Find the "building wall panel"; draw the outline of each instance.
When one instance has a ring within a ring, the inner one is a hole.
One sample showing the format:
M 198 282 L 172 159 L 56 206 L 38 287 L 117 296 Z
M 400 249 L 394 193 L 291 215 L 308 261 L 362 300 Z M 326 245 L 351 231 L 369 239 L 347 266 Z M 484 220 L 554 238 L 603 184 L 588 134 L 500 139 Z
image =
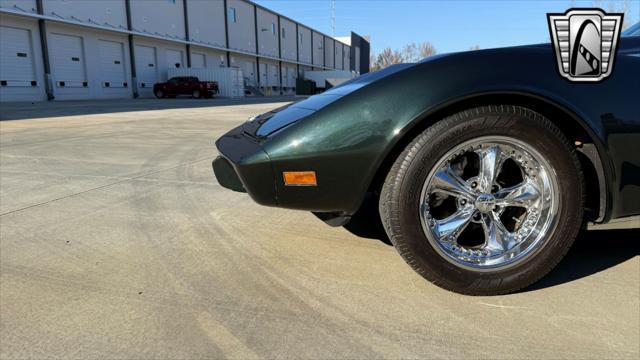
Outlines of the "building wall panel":
M 296 28 L 295 24 L 291 21 L 284 18 L 280 18 L 280 31 L 281 55 L 283 59 L 291 60 L 295 61 L 297 59 L 296 54 Z
M 131 1 L 131 5 L 132 27 L 137 31 L 163 37 L 185 40 L 185 31 L 183 7 L 182 0 L 169 1 L 165 0 L 145 0 L 143 1 Z
M 242 51 L 256 53 L 255 24 L 254 5 L 240 0 L 229 0 L 227 1 L 229 41 L 229 48 Z
M 36 13 L 37 11 L 36 4 L 36 0 L 0 0 L 0 8 L 6 9 L 14 11 L 29 13 Z
M 274 57 L 279 57 L 278 46 L 279 35 L 278 24 L 278 17 L 274 14 L 259 8 L 257 10 L 257 20 L 258 46 L 259 54 Z
M 343 57 L 343 47 L 341 42 L 337 41 L 334 40 L 334 44 L 335 62 L 335 68 L 341 70 L 343 69 L 343 63 L 342 65 Z
M 313 31 L 313 60 L 312 64 L 314 65 L 323 66 L 324 62 L 324 50 L 325 46 L 323 38 L 325 38 L 320 34 Z
M 44 14 L 68 20 L 94 24 L 94 25 L 109 26 L 121 29 L 125 29 L 127 24 L 126 19 L 125 0 L 102 0 L 98 1 L 76 0 L 43 0 Z M 131 2 L 136 4 L 136 1 Z
M 310 64 L 312 63 L 312 51 L 311 46 L 312 34 L 311 30 L 305 27 L 298 25 L 298 33 L 297 40 L 298 44 L 299 62 Z
M 352 71 L 351 70 L 351 63 L 350 58 L 351 48 L 348 46 L 344 46 L 343 51 L 343 58 L 344 70 Z
M 335 67 L 334 66 L 334 50 L 335 52 L 334 44 L 334 40 L 330 38 L 326 37 L 324 37 L 324 50 L 325 66 L 331 68 Z
M 224 10 L 224 1 L 209 1 L 193 0 L 187 2 L 190 40 L 196 42 L 208 45 L 226 47 L 225 41 Z

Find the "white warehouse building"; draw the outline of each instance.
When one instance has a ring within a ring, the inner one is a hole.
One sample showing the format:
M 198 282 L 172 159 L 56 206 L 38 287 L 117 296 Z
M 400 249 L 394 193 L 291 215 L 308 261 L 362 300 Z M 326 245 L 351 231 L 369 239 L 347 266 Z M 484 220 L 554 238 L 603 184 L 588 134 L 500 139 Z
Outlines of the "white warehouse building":
M 369 43 L 355 33 L 351 33 L 351 41 L 342 42 L 250 1 L 236 0 L 0 0 L 0 101 L 26 101 L 145 97 L 152 96 L 153 83 L 167 80 L 169 68 L 200 68 L 239 67 L 247 84 L 283 93 L 294 92 L 297 77 L 310 70 L 344 70 L 365 73 L 369 67 Z

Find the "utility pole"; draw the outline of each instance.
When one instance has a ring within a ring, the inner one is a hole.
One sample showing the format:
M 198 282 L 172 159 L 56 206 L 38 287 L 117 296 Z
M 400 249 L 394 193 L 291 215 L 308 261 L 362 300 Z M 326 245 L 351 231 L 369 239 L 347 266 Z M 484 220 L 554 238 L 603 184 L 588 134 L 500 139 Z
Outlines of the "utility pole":
M 331 21 L 332 37 L 336 38 L 335 37 L 335 0 L 332 0 L 331 17 Z

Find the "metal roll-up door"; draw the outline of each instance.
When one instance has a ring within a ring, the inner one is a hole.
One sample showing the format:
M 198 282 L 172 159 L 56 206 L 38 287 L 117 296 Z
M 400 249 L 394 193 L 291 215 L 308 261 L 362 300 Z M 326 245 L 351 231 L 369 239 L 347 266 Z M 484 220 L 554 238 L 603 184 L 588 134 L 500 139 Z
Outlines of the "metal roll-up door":
M 31 32 L 27 29 L 0 26 L 0 86 L 5 87 L 28 87 L 39 86 L 35 74 L 35 67 L 31 39 Z
M 294 88 L 296 87 L 296 77 L 297 79 L 296 73 L 296 69 L 293 67 L 289 67 L 288 71 L 289 73 L 289 82 L 288 86 Z
M 99 57 L 101 86 L 104 88 L 124 88 L 128 87 L 124 57 L 124 43 L 113 41 L 99 40 Z
M 248 61 L 242 61 L 241 63 L 241 67 L 243 75 L 244 80 L 248 82 L 252 85 L 256 85 L 255 64 L 254 62 Z
M 260 77 L 259 84 L 261 86 L 268 86 L 267 65 L 264 63 L 260 63 L 259 66 L 259 73 Z
M 205 68 L 206 66 L 206 58 L 204 54 L 200 53 L 192 53 L 191 56 L 191 67 L 194 68 Z
M 136 68 L 136 72 L 138 84 L 138 89 L 152 89 L 154 84 L 156 83 L 158 79 L 156 57 L 156 51 L 155 47 L 136 45 L 135 48 Z
M 268 82 L 268 86 L 273 86 L 271 87 L 279 86 L 279 76 L 278 69 L 277 65 L 273 64 L 269 64 L 268 76 L 269 76 Z
M 52 72 L 55 86 L 59 88 L 69 88 L 88 87 L 84 54 L 83 47 L 83 39 L 77 36 L 58 34 L 51 34 L 49 47 L 51 55 Z
M 166 60 L 167 68 L 183 68 L 183 56 L 182 51 L 167 49 L 166 52 Z
M 288 79 L 289 74 L 288 69 L 289 68 L 285 65 L 282 65 L 280 69 L 280 70 L 282 74 L 282 81 L 281 86 L 284 88 L 288 87 L 289 80 Z

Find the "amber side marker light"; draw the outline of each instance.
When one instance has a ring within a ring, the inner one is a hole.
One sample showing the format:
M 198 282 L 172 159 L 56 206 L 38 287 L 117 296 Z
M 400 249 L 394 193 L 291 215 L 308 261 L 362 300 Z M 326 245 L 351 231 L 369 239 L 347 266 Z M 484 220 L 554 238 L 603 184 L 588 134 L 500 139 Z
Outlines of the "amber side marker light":
M 301 171 L 299 172 L 283 172 L 284 182 L 286 186 L 317 186 L 316 174 L 315 171 Z

